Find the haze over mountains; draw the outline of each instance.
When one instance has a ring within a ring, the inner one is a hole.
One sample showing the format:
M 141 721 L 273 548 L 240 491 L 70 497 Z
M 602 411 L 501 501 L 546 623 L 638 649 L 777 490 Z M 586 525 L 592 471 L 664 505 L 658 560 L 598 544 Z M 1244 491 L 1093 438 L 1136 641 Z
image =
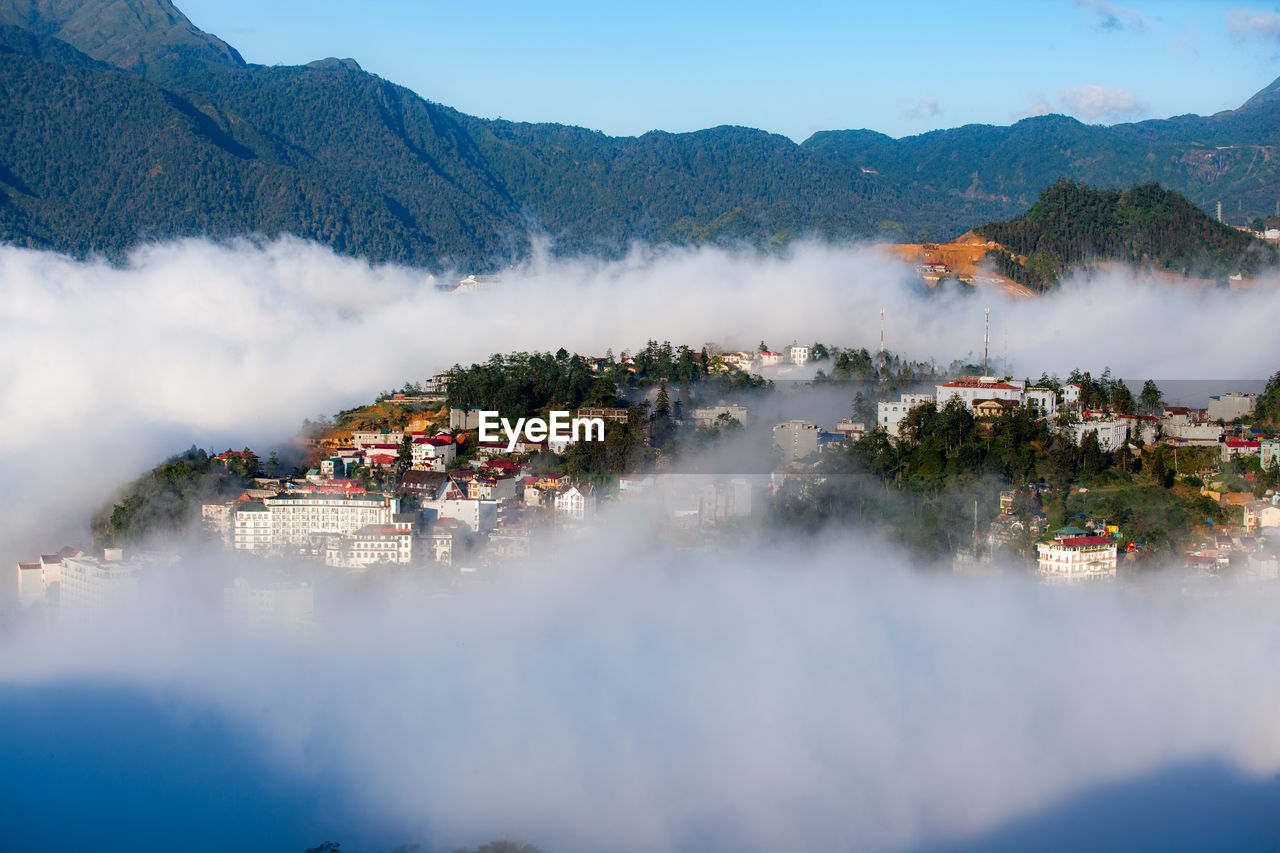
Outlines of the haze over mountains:
M 1280 124 L 1280 80 L 1230 112 L 1102 127 L 1055 115 L 1026 119 L 1010 127 L 969 126 L 896 140 L 868 130 L 822 131 L 800 144 L 760 130 L 722 126 L 692 133 L 613 137 L 578 127 L 479 120 L 362 71 L 354 60 L 327 59 L 304 66 L 269 67 L 246 64 L 232 46 L 196 28 L 168 0 L 0 0 L 0 240 L 24 246 L 115 254 L 151 238 L 292 233 L 349 254 L 434 267 L 458 264 L 480 269 L 520 255 L 531 233 L 545 232 L 560 251 L 614 253 L 634 240 L 683 243 L 740 240 L 767 246 L 805 235 L 836 238 L 885 235 L 898 239 L 947 239 L 986 221 L 1015 218 L 1060 177 L 1121 189 L 1148 180 L 1181 191 L 1204 209 L 1221 200 L 1231 222 L 1275 214 L 1280 184 L 1274 144 Z

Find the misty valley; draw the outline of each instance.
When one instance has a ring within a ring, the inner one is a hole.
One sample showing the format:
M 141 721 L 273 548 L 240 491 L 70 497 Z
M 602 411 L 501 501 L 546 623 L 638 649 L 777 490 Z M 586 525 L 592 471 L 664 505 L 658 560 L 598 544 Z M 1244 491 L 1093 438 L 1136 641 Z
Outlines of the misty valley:
M 1280 11 L 1204 1 L 915 4 L 366 4 L 175 0 L 0 0 L 0 711 L 0 853 L 267 851 L 289 853 L 613 853 L 1259 851 L 1280 849 L 1280 160 Z

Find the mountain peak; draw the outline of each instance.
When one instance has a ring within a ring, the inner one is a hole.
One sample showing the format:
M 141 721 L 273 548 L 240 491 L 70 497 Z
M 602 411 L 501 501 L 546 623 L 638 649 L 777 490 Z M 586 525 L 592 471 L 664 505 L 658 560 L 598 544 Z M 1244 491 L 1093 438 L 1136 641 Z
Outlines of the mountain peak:
M 1255 94 L 1239 108 L 1241 109 L 1252 109 L 1272 104 L 1280 101 L 1280 78 L 1277 79 Z
M 230 45 L 196 27 L 168 0 L 0 0 L 0 23 L 18 26 L 42 36 L 56 38 L 71 45 L 90 57 L 126 70 L 145 74 L 149 66 L 163 60 L 196 60 L 224 65 L 242 66 L 244 61 Z

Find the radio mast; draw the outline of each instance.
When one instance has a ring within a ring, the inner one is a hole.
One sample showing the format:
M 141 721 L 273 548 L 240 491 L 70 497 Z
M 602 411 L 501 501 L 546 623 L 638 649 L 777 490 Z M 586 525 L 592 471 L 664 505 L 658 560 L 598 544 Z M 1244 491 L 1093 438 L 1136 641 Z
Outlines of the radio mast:
M 985 310 L 984 333 L 984 353 L 983 376 L 990 376 L 989 367 L 989 346 L 990 342 L 989 335 L 989 318 L 990 310 L 988 306 Z

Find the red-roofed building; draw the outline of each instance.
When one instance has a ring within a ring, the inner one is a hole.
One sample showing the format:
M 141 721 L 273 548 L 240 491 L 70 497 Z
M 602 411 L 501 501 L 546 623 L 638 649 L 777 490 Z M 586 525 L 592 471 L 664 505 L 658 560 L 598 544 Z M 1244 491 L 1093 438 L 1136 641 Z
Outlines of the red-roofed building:
M 940 410 L 953 398 L 959 397 L 971 410 L 976 401 L 1003 400 L 1021 404 L 1024 385 L 1021 381 L 1011 383 L 993 377 L 962 378 L 936 386 L 935 401 Z
M 1244 457 L 1259 456 L 1261 452 L 1261 442 L 1254 440 L 1226 439 L 1221 444 L 1221 458 L 1224 462 L 1238 456 Z
M 1046 581 L 1071 583 L 1090 580 L 1111 580 L 1116 576 L 1118 547 L 1115 540 L 1107 536 L 1071 536 L 1037 544 L 1039 573 Z

